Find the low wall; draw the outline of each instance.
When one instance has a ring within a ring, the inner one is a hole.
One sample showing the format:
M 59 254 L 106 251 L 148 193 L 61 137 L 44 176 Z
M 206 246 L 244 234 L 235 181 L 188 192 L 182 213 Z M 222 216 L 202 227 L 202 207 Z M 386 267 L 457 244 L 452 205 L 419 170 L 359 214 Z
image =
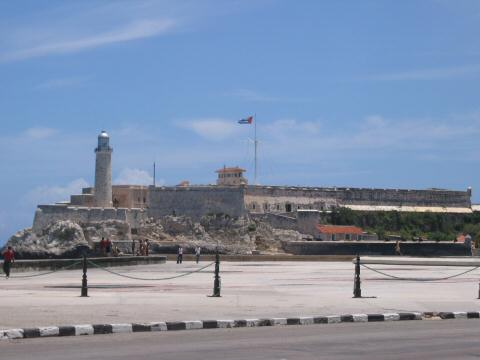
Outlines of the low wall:
M 309 241 L 300 241 L 298 242 L 283 242 L 283 247 L 286 252 L 297 255 L 351 255 L 353 256 L 357 254 L 364 255 L 395 255 L 395 242 L 372 242 L 360 241 L 356 242 Z M 402 254 L 412 256 L 471 256 L 471 249 L 461 244 L 454 243 L 430 242 L 403 242 L 400 244 Z
M 19 271 L 56 270 L 73 264 L 79 261 L 81 262 L 77 265 L 73 266 L 71 269 L 82 269 L 82 262 L 80 257 L 75 259 L 55 259 L 33 260 L 18 260 L 13 263 L 12 268 L 12 273 Z M 139 265 L 156 264 L 161 264 L 166 262 L 166 256 L 156 255 L 151 256 L 133 256 L 111 257 L 96 257 L 88 258 L 100 266 L 109 267 Z M 90 263 L 87 268 L 91 268 L 93 267 Z M 0 265 L 3 265 L 3 261 L 0 261 Z

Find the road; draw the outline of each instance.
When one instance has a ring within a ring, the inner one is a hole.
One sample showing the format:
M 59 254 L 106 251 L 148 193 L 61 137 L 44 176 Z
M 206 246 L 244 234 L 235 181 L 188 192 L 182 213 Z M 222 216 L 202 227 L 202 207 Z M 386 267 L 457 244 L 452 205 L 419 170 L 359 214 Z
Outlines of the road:
M 430 282 L 420 281 L 394 281 L 370 270 L 362 269 L 361 277 L 362 293 L 366 298 L 352 299 L 354 265 L 350 262 L 221 262 L 222 298 L 208 298 L 213 289 L 213 277 L 212 268 L 175 279 L 158 281 L 141 281 L 117 276 L 99 269 L 88 269 L 89 297 L 80 297 L 81 270 L 64 271 L 44 276 L 25 278 L 0 279 L 1 291 L 1 304 L 0 329 L 24 327 L 106 323 L 118 323 L 215 319 L 229 319 L 334 315 L 339 314 L 426 311 L 478 311 L 478 281 L 480 269 L 450 280 Z M 209 263 L 184 262 L 181 266 L 175 263 L 129 266 L 109 269 L 125 275 L 147 278 L 161 278 L 181 275 L 204 266 Z M 416 278 L 439 278 L 463 272 L 465 268 L 433 266 L 395 266 L 371 265 L 376 269 L 399 277 Z
M 480 359 L 480 350 L 478 332 L 480 325 L 480 320 L 425 320 L 388 323 L 338 324 L 323 325 L 201 330 L 170 332 L 144 333 L 37 339 L 28 339 L 16 341 L 0 342 L 1 359 L 25 360 L 29 359 L 68 360 L 105 359 L 125 360 L 138 359 L 186 360 L 223 359 L 235 360 L 246 359 L 289 359 L 301 360 L 312 359 L 412 359 Z

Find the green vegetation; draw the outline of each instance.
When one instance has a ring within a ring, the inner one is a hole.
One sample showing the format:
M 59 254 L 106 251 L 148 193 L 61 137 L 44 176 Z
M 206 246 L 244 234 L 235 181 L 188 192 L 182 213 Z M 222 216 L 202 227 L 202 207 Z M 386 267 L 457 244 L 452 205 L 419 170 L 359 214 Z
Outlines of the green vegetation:
M 471 214 L 453 214 L 435 213 L 429 212 L 421 213 L 389 211 L 383 212 L 368 212 L 356 211 L 346 208 L 340 208 L 329 213 L 325 213 L 324 217 L 327 222 L 334 225 L 355 225 L 360 227 L 369 232 L 376 232 L 381 240 L 390 235 L 397 235 L 406 240 L 410 240 L 420 238 L 439 241 L 453 241 L 459 233 L 470 233 L 474 239 L 480 239 L 480 212 L 475 212 Z

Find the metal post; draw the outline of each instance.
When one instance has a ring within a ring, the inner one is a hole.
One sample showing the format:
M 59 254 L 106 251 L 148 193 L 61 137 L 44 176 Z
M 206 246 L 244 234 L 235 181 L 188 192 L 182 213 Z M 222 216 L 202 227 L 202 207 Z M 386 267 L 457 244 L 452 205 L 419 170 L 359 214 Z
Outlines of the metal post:
M 355 268 L 354 284 L 353 297 L 356 298 L 361 298 L 361 289 L 360 270 L 360 257 L 357 253 Z
M 478 299 L 480 299 L 480 283 L 479 281 L 479 286 Z
M 88 297 L 88 292 L 87 273 L 87 258 L 85 254 L 83 256 L 83 271 L 82 282 L 81 293 L 81 297 Z
M 214 286 L 213 293 L 211 297 L 221 297 L 220 293 L 221 289 L 221 282 L 219 274 L 220 269 L 220 257 L 218 248 L 217 246 L 215 261 L 215 269 Z

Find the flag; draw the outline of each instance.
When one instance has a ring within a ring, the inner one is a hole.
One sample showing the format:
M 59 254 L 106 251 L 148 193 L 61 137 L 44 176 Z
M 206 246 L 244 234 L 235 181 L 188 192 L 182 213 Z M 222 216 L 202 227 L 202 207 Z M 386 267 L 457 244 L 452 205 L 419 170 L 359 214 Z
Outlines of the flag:
M 252 124 L 253 120 L 253 116 L 249 116 L 249 117 L 244 119 L 238 120 L 238 123 L 241 124 Z

